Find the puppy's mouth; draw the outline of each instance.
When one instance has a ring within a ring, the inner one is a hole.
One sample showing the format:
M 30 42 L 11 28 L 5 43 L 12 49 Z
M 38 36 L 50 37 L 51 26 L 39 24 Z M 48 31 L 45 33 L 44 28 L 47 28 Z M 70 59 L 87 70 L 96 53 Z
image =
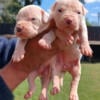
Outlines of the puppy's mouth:
M 76 22 L 71 22 L 71 24 L 69 20 L 68 22 L 65 22 L 65 25 L 66 29 L 77 30 L 78 28 L 78 26 Z
M 27 39 L 28 38 L 26 34 L 25 36 L 25 33 L 16 32 L 16 36 L 23 39 Z
M 72 26 L 67 26 L 66 29 L 71 31 L 74 30 L 72 31 L 77 31 L 78 29 L 78 27 L 74 25 L 70 25 Z
M 79 30 L 79 24 L 78 26 L 76 22 L 73 22 L 69 23 L 71 22 L 61 21 L 61 22 L 56 24 L 57 28 L 63 31 L 68 31 L 66 30 L 71 31 L 75 31 Z
M 79 26 L 78 23 L 75 18 L 71 17 L 65 16 L 61 22 L 62 23 L 64 24 L 62 26 L 66 27 L 64 28 L 70 30 L 76 30 L 74 31 L 78 30 Z

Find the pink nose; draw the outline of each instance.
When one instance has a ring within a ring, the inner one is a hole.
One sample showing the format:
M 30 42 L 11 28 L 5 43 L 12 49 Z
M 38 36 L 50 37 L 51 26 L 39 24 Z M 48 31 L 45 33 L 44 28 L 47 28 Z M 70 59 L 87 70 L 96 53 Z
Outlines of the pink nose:
M 72 22 L 72 20 L 70 19 L 66 19 L 66 22 L 69 26 Z
M 19 32 L 23 31 L 22 30 L 22 28 L 18 27 L 16 27 L 16 31 Z

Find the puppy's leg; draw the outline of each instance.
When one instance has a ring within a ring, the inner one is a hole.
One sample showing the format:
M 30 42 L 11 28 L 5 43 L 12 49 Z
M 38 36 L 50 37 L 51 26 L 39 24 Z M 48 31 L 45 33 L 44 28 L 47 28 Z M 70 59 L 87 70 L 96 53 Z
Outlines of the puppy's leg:
M 92 50 L 89 44 L 88 38 L 88 34 L 85 20 L 85 17 L 82 17 L 82 21 L 81 25 L 82 31 L 83 32 L 79 33 L 80 43 L 80 49 L 83 55 L 90 56 L 92 56 L 93 51 Z
M 56 38 L 54 33 L 55 32 L 51 31 L 49 32 L 45 35 L 42 37 L 43 38 L 39 40 L 39 45 L 46 49 L 51 49 L 51 44 L 55 39 Z
M 28 79 L 29 90 L 28 90 L 24 96 L 25 99 L 28 99 L 32 97 L 32 95 L 35 91 L 36 87 L 34 81 L 38 74 L 36 71 L 33 71 L 33 72 L 29 74 Z
M 59 93 L 60 91 L 60 77 L 58 73 L 60 72 L 56 73 L 53 75 L 53 87 L 51 91 L 51 94 L 54 95 Z
M 12 56 L 12 60 L 15 62 L 18 62 L 24 58 L 25 50 L 26 49 L 24 49 L 27 42 L 27 40 L 18 39 L 17 42 L 15 49 L 15 50 Z
M 52 60 L 51 67 L 52 65 L 52 73 L 53 85 L 53 89 L 51 90 L 51 94 L 54 95 L 60 92 L 60 87 L 61 83 L 60 85 L 61 79 L 60 81 L 61 71 L 61 66 L 60 62 L 59 62 L 56 60 L 60 58 L 54 57 Z
M 43 72 L 41 76 L 41 80 L 42 90 L 40 95 L 39 100 L 48 100 L 48 94 L 47 94 L 50 81 L 51 81 L 51 70 L 50 66 L 48 67 L 47 65 L 47 67 Z
M 69 100 L 79 100 L 78 93 L 78 87 L 81 74 L 81 66 L 79 61 L 77 64 L 73 66 L 71 71 L 70 72 L 72 76 L 72 80 L 71 84 L 70 95 Z

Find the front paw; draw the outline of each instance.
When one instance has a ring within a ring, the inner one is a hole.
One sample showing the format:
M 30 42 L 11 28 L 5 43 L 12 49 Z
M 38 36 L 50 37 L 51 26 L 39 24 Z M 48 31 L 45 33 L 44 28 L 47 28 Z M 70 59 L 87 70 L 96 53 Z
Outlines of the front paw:
M 52 91 L 51 89 L 51 94 L 54 95 L 59 93 L 60 91 L 61 90 L 56 87 L 53 87 Z
M 18 51 L 20 52 L 17 51 L 16 50 L 12 56 L 12 58 L 13 62 L 17 62 L 21 61 L 24 57 L 24 55 L 25 51 L 24 50 Z
M 27 100 L 32 97 L 33 93 L 32 91 L 28 91 L 24 96 L 24 99 Z
M 39 99 L 40 100 L 48 100 L 47 96 L 46 98 L 41 92 Z
M 81 53 L 86 56 L 88 56 L 92 57 L 93 53 L 93 52 L 90 46 L 88 45 L 83 44 L 83 45 L 80 46 Z
M 40 46 L 46 49 L 50 50 L 51 48 L 51 44 L 42 39 L 40 40 L 38 41 L 40 42 L 38 42 Z
M 73 44 L 74 40 L 74 37 L 72 35 L 68 35 L 66 38 L 66 45 L 70 45 Z

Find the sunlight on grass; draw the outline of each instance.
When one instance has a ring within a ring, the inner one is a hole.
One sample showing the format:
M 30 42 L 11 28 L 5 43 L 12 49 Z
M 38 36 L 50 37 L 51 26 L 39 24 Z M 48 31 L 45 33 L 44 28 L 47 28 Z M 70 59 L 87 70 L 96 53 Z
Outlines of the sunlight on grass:
M 90 64 L 88 63 L 83 63 L 82 66 L 82 74 L 79 86 L 79 92 L 78 90 L 79 94 L 80 100 L 100 100 L 100 63 L 95 64 L 97 63 Z M 50 95 L 50 91 L 52 86 L 52 84 L 50 84 L 49 93 L 48 91 L 49 96 L 49 100 L 68 100 L 69 93 L 70 87 L 71 76 L 67 73 L 64 78 L 64 85 L 61 92 L 58 94 L 54 96 Z M 16 100 L 24 100 L 24 98 L 23 97 L 26 92 L 28 88 L 28 85 L 26 80 L 21 84 L 20 84 L 18 88 L 14 91 L 15 99 Z M 41 87 L 39 78 L 36 79 L 36 84 L 37 88 L 32 98 L 28 100 L 38 100 L 39 95 L 40 93 Z

